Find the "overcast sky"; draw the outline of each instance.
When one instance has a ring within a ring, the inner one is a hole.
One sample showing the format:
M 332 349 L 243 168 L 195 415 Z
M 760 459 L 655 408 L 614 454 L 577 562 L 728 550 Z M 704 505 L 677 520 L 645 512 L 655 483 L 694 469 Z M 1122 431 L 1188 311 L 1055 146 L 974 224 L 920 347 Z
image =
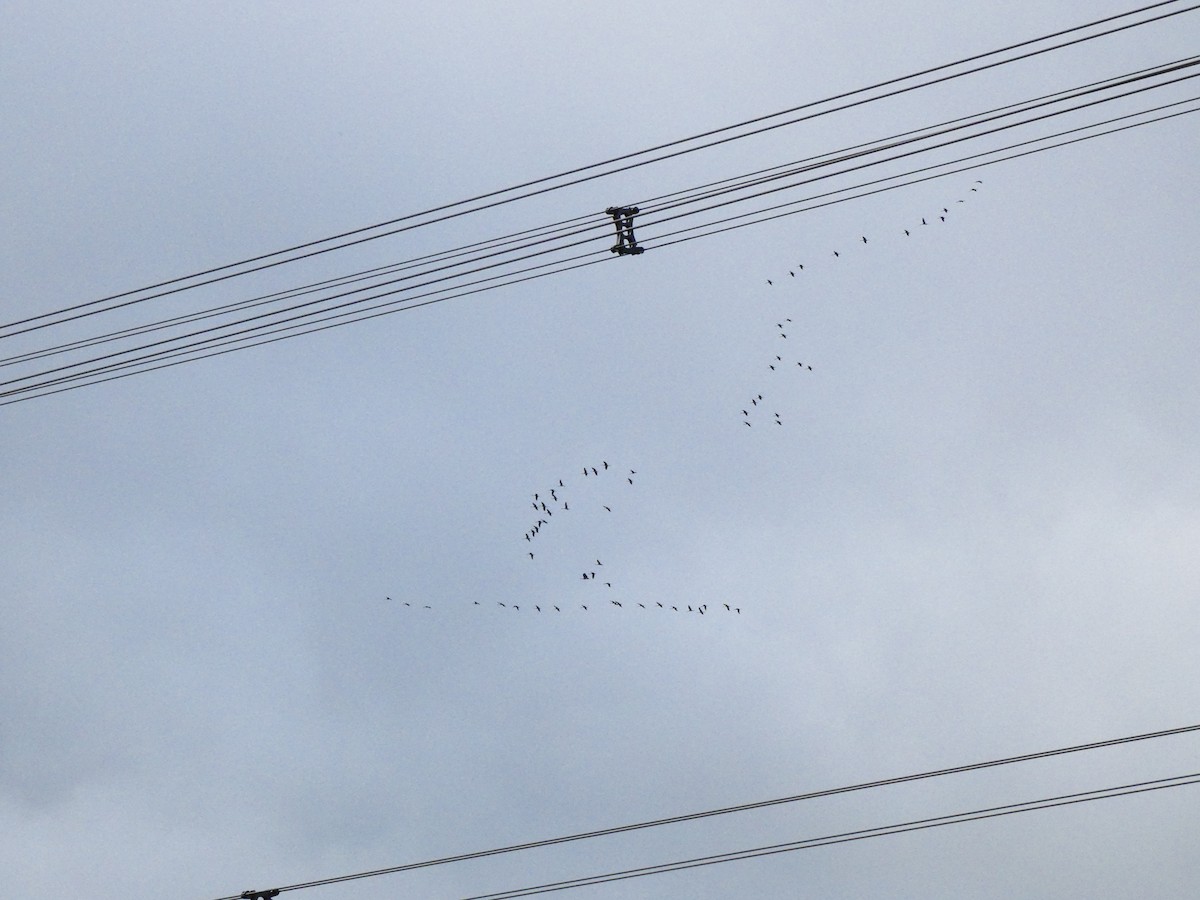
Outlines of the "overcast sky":
M 1192 115 L 748 228 L 305 337 L 0 408 L 0 879 L 11 896 L 207 898 L 1197 722 L 1200 705 L 1200 320 L 1197 269 L 1200 116 Z M 1130 9 L 1130 0 L 802 3 L 64 3 L 9 0 L 0 7 L 0 281 L 5 322 L 370 224 L 805 103 Z M 1198 786 L 580 889 L 590 897 L 1182 897 L 1200 878 Z M 292 286 L 601 210 L 1195 54 L 1200 12 L 1009 67 L 287 267 L 260 284 Z M 1181 737 L 286 895 L 325 898 L 457 897 L 1197 771 L 1200 736 Z M 140 321 L 253 295 L 260 281 L 145 303 Z M 1200 94 L 1188 81 L 1115 110 L 1112 115 Z

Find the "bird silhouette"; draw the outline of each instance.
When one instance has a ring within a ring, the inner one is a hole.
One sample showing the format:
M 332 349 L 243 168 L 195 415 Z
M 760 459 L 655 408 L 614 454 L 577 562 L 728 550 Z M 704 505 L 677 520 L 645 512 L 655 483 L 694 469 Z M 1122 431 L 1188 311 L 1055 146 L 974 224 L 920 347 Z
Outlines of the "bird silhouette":
M 773 283 L 769 278 L 767 281 L 768 286 L 769 285 L 773 285 Z
M 864 236 L 862 236 L 862 241 L 864 244 L 868 243 L 868 239 Z
M 611 512 L 611 508 L 607 506 L 604 506 L 604 509 L 607 511 Z
M 603 467 L 606 471 L 609 467 L 609 465 L 606 461 L 602 461 Z
M 836 257 L 840 257 L 840 255 L 837 250 L 833 251 L 833 255 Z
M 627 478 L 628 483 L 631 485 L 633 484 L 632 478 Z
M 910 236 L 910 232 L 906 229 L 905 228 L 904 232 L 906 236 Z
M 645 605 L 639 602 L 638 605 L 640 607 L 644 609 L 646 608 Z

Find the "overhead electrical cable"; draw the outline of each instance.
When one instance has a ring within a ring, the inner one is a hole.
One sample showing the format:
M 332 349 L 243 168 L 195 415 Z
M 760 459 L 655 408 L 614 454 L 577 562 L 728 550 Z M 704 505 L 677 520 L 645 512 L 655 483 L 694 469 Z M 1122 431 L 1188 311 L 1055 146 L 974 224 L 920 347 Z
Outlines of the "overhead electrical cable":
M 763 213 L 795 206 L 814 198 L 790 202 L 687 228 L 651 239 L 653 241 L 734 221 L 739 223 L 668 241 L 653 243 L 653 248 L 658 249 L 810 211 L 837 203 L 869 196 L 928 181 L 975 170 L 1003 162 L 1109 135 L 1200 111 L 1199 106 L 1192 108 L 1053 144 L 903 182 L 899 184 L 867 191 L 846 198 L 768 215 Z M 905 175 L 941 168 L 1066 135 L 1187 103 L 1200 103 L 1200 96 L 1194 96 L 1184 100 L 1095 123 L 980 153 L 916 170 Z M 899 176 L 888 177 L 856 186 L 856 188 L 891 180 Z M 741 221 L 755 216 L 761 216 L 750 221 Z
M 1074 112 L 1101 103 L 1109 102 L 1175 83 L 1197 76 L 1184 76 L 1161 83 L 1152 85 L 1096 100 L 1028 119 L 1014 122 L 985 131 L 958 138 L 923 148 L 905 151 L 900 154 L 830 173 L 823 174 L 803 181 L 796 181 L 752 194 L 748 197 L 741 197 L 710 205 L 673 216 L 655 219 L 651 217 L 643 221 L 642 228 L 652 227 L 656 223 L 671 221 L 678 217 L 695 215 L 736 203 L 743 203 L 747 200 L 763 197 L 780 191 L 789 190 L 819 180 L 825 179 L 888 162 L 893 162 L 902 158 L 938 149 L 967 140 L 975 139 L 1012 128 L 1027 125 L 1043 119 Z M 177 343 L 191 337 L 205 334 L 209 332 L 232 328 L 236 326 L 268 318 L 280 316 L 285 313 L 316 305 L 328 304 L 330 300 L 346 298 L 347 296 L 364 292 L 398 282 L 412 281 L 416 278 L 423 278 L 450 269 L 460 268 L 463 264 L 472 264 L 513 252 L 496 250 L 470 259 L 466 263 L 446 264 L 422 271 L 417 274 L 404 276 L 370 286 L 358 288 L 317 300 L 312 300 L 280 310 L 257 314 L 251 317 L 239 319 L 234 322 L 215 326 L 211 328 L 192 332 L 143 345 L 142 347 L 132 348 L 86 360 L 58 367 L 42 372 L 10 379 L 0 383 L 1 386 L 43 377 L 54 372 L 69 370 L 118 356 L 136 353 L 140 350 L 171 343 Z M 499 263 L 492 263 L 463 271 L 453 275 L 440 277 L 429 280 L 416 282 L 412 287 L 416 289 L 429 286 L 433 283 L 476 274 L 483 271 L 517 263 L 524 260 L 563 250 L 568 247 L 585 245 L 589 240 L 579 240 L 555 247 L 546 248 L 541 246 L 541 241 L 536 240 L 515 248 L 515 250 L 534 250 L 524 256 L 504 260 Z M 888 144 L 883 144 L 871 152 L 889 150 L 954 131 L 968 126 L 960 124 L 929 133 L 919 138 L 907 138 Z M 1155 74 L 1164 74 L 1200 65 L 1196 59 L 1160 68 Z M 814 169 L 821 168 L 826 164 L 833 164 L 847 161 L 862 155 L 864 151 L 858 154 L 842 155 L 818 166 L 804 167 L 803 172 Z M 1111 81 L 1108 86 L 1122 86 L 1150 77 L 1143 74 Z M 1018 109 L 1018 112 L 1027 112 L 1031 110 L 1061 101 L 1049 101 L 1031 102 Z M 563 239 L 575 236 L 601 226 L 593 226 L 574 229 L 561 235 Z M 1009 112 L 970 122 L 971 127 L 1012 114 L 1012 110 Z M 1092 88 L 1085 91 L 1076 91 L 1068 100 L 1072 100 L 1103 89 Z M 669 210 L 683 203 L 668 205 L 663 209 Z M 320 313 L 320 311 L 303 314 L 309 316 Z M 266 328 L 278 323 L 265 323 Z M 727 189 L 724 193 L 731 192 L 732 188 Z
M 346 301 L 330 307 L 328 302 L 393 284 L 424 278 L 408 286 L 407 290 L 416 290 L 449 280 L 458 279 L 554 253 L 591 242 L 587 238 L 546 248 L 535 241 L 515 249 L 532 251 L 523 255 L 432 278 L 427 277 L 463 264 L 447 264 L 414 274 L 402 276 L 391 280 L 290 306 L 285 309 L 266 312 L 152 342 L 2 381 L 0 387 L 41 378 L 35 385 L 0 393 L 0 397 L 10 396 L 28 388 L 53 385 L 63 380 L 107 371 L 108 366 L 95 367 L 84 372 L 61 378 L 47 378 L 57 373 L 94 365 L 106 360 L 127 356 L 156 347 L 179 345 L 185 348 L 201 346 L 232 336 L 252 334 L 263 329 L 324 314 L 333 310 L 357 306 L 383 295 L 378 295 Z M 808 184 L 916 155 L 1070 113 L 1096 105 L 1121 99 L 1200 76 L 1197 72 L 1156 84 L 1136 88 L 1123 93 L 1101 98 L 1015 122 L 1011 122 L 980 132 L 949 139 L 934 145 L 905 151 L 891 156 L 759 191 L 750 195 L 727 200 L 657 219 L 649 217 L 638 227 L 644 229 L 681 218 L 705 213 L 737 203 L 742 203 Z M 472 264 L 514 252 L 496 250 L 467 261 Z M 1158 74 L 1164 74 L 1186 68 L 1194 68 L 1200 63 L 1193 61 L 1174 65 Z M 154 361 L 162 351 L 155 352 L 125 361 L 140 362 Z M 215 333 L 258 321 L 263 323 L 225 335 Z M 881 146 L 879 150 L 890 150 L 918 140 L 910 139 Z M 545 265 L 556 265 L 585 258 L 591 254 L 584 254 L 563 260 L 557 260 Z M 322 307 L 279 320 L 279 316 L 314 306 Z M 1055 101 L 1044 101 L 1020 110 L 1026 112 Z M 1119 82 L 1121 86 L 1148 77 L 1139 76 Z M 566 233 L 563 237 L 574 237 L 588 228 Z M 952 127 L 929 136 L 935 137 L 957 129 Z M 1090 89 L 1069 99 L 1074 99 L 1099 89 Z M 189 345 L 180 343 L 198 337 L 202 339 Z M 652 246 L 653 236 L 642 242 L 646 246 Z M 989 118 L 971 124 L 985 124 Z M 847 161 L 841 157 L 833 162 Z M 203 338 L 207 333 L 215 336 Z
M 901 133 L 727 179 L 637 202 L 643 215 L 758 185 L 823 166 L 830 165 L 918 140 L 926 140 L 943 131 L 973 127 L 994 118 L 1020 113 L 1034 108 L 1157 76 L 1200 63 L 1199 55 L 1112 77 Z M 607 229 L 612 225 L 607 218 L 594 213 L 535 228 L 358 272 L 175 317 L 0 359 L 0 367 L 26 362 L 187 323 L 209 319 L 234 310 L 267 305 L 334 286 L 342 286 L 414 268 L 423 263 L 443 262 L 483 250 L 512 245 L 521 241 L 548 239 L 582 233 L 589 229 L 573 227 L 583 222 L 601 219 L 593 228 Z
M 828 114 L 1061 49 L 1200 9 L 1199 3 L 1103 31 L 899 89 L 798 118 L 616 168 L 445 215 L 378 234 L 280 259 L 275 258 L 302 250 L 492 198 L 556 180 L 728 132 L 952 68 L 1174 4 L 1180 0 L 1163 1 L 1034 38 L 840 94 L 656 146 L 452 203 L 253 257 L 4 324 L 0 324 L 0 329 L 9 329 L 54 317 L 58 320 L 0 335 L 0 339 L 79 318 L 66 314 L 174 285 L 171 289 L 85 313 L 89 316 L 333 251 L 552 191 L 794 124 Z M 220 272 L 227 273 L 195 284 L 182 284 Z M 262 264 L 234 272 L 228 271 L 256 263 Z
M 1200 732 L 1200 723 L 1173 728 L 1079 744 L 901 776 L 885 778 L 846 786 L 809 792 L 762 801 L 753 802 L 577 833 L 565 836 L 519 843 L 488 850 L 465 853 L 418 862 L 281 886 L 276 889 L 282 892 L 299 890 L 403 872 L 625 833 L 805 801 L 1011 765 Z M 239 900 L 240 895 L 229 895 L 214 900 Z
M 618 881 L 815 848 L 1017 814 L 1175 788 L 1200 783 L 1200 772 L 1034 800 L 869 828 L 655 865 L 623 870 L 534 886 L 471 896 L 464 900 L 506 900 Z
M 561 259 L 517 271 L 530 272 L 558 266 L 552 270 L 513 278 L 514 273 L 504 273 L 469 283 L 484 286 L 460 291 L 465 285 L 444 288 L 362 309 L 355 309 L 334 314 L 314 322 L 286 325 L 275 323 L 268 327 L 247 329 L 250 334 L 230 339 L 228 335 L 205 339 L 187 348 L 159 351 L 146 361 L 113 363 L 87 372 L 65 375 L 50 381 L 0 393 L 0 398 L 8 396 L 16 399 L 0 400 L 1 406 L 173 366 L 235 351 L 326 330 L 343 325 L 417 308 L 563 272 L 613 259 L 606 254 L 600 259 L 568 265 Z M 763 216 L 764 212 L 808 202 L 818 197 L 834 195 L 903 177 L 910 173 L 900 173 L 860 185 L 835 190 L 828 193 L 687 228 L 650 239 L 660 241 L 652 246 L 660 248 L 823 207 L 888 191 L 1060 147 L 1198 111 L 1199 108 L 1171 114 L 1008 156 L 940 173 L 781 213 Z M 1098 127 L 1103 124 L 1145 114 L 1153 109 L 1138 112 L 1035 139 L 914 170 L 918 172 L 942 168 L 964 161 L 988 156 L 1016 147 L 1049 140 L 1062 135 Z M 719 223 L 746 219 L 755 216 L 759 218 L 668 241 L 660 239 L 711 227 Z M 399 288 L 344 305 L 350 306 L 405 292 L 411 288 Z M 1194 97 L 1159 109 L 1199 100 Z M 304 318 L 330 310 L 319 310 L 296 318 Z M 581 259 L 594 254 L 581 254 L 571 259 Z M 219 350 L 214 348 L 230 344 L 238 345 Z M 154 361 L 163 362 L 159 365 L 150 365 Z M 62 384 L 70 384 L 66 387 L 53 387 Z M 122 370 L 143 366 L 132 371 Z M 452 290 L 458 293 L 444 294 Z

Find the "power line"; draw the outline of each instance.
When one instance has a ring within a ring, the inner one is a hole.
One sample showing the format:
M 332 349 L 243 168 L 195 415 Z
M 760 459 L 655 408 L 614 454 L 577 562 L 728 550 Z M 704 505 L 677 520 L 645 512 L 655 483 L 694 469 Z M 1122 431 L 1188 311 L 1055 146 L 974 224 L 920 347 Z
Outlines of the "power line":
M 1060 756 L 1198 732 L 1200 723 L 1174 728 L 1075 745 L 917 773 L 731 806 L 589 831 L 558 837 L 509 845 L 489 850 L 470 852 L 418 862 L 281 886 L 277 890 L 284 892 L 334 884 L 477 859 L 703 819 L 778 806 L 808 800 L 856 792 Z M 240 900 L 236 894 L 215 900 Z
M 504 900 L 653 875 L 820 847 L 1016 814 L 1180 787 L 1200 783 L 1200 772 L 1186 775 L 1129 784 L 923 819 L 720 854 L 631 869 L 528 887 L 472 896 L 464 900 Z
M 84 379 L 107 372 L 141 365 L 148 367 L 139 371 L 149 370 L 149 364 L 159 360 L 177 356 L 181 353 L 198 353 L 211 346 L 227 343 L 231 340 L 246 342 L 285 326 L 285 330 L 295 327 L 286 323 L 309 319 L 340 309 L 352 308 L 382 297 L 432 286 L 444 281 L 453 280 L 494 269 L 511 266 L 517 263 L 589 243 L 589 238 L 554 247 L 535 249 L 540 245 L 536 242 L 515 248 L 519 250 L 533 249 L 530 253 L 481 266 L 461 272 L 429 279 L 427 276 L 463 265 L 476 263 L 499 256 L 510 255 L 513 251 L 495 251 L 455 265 L 442 266 L 372 285 L 305 302 L 282 309 L 258 314 L 250 317 L 149 343 L 115 352 L 0 382 L 0 386 L 17 384 L 22 381 L 43 380 L 1 392 L 0 397 L 14 397 L 63 383 Z M 969 140 L 1072 112 L 1098 104 L 1124 98 L 1198 76 L 1188 75 L 1169 81 L 1138 88 L 1124 93 L 1098 99 L 1072 107 L 1004 125 L 979 133 L 951 139 L 932 146 L 908 151 L 830 173 L 820 174 L 800 181 L 778 186 L 747 196 L 712 204 L 693 210 L 653 220 L 643 228 L 710 211 L 736 203 L 741 203 L 829 178 L 851 173 L 858 170 L 903 159 L 916 154 L 927 152 Z M 487 276 L 479 280 L 455 287 L 435 289 L 432 293 L 437 294 L 449 290 L 456 290 L 473 285 L 488 284 L 494 287 L 514 283 L 510 275 L 557 267 L 556 272 L 565 271 L 574 267 L 567 264 L 594 256 L 603 251 L 594 251 L 533 266 L 514 273 Z M 698 229 L 709 228 L 719 223 L 759 215 L 759 221 L 766 221 L 774 217 L 761 217 L 763 209 L 716 222 L 711 222 L 651 238 L 646 243 L 649 247 L 657 240 L 657 246 L 665 246 L 679 241 L 663 242 L 662 238 Z M 345 302 L 332 307 L 328 306 L 331 301 L 374 290 L 384 286 L 421 278 L 428 279 L 407 286 Z M 245 328 L 238 332 L 208 337 L 202 336 L 258 321 L 276 318 L 303 308 L 315 306 L 323 306 L 281 321 L 271 321 Z M 67 375 L 49 376 L 150 349 L 156 347 L 163 348 L 138 357 L 104 365 L 97 365 L 93 368 Z M 1170 64 L 1155 70 L 1153 74 L 1166 74 L 1200 64 L 1193 59 Z M 1143 74 L 1137 74 L 1108 82 L 1108 87 L 1119 86 L 1149 77 Z M 1016 105 L 1025 107 L 1019 111 L 1024 112 L 1055 101 L 1039 99 Z M 879 146 L 880 150 L 893 149 L 919 139 L 911 138 L 906 141 L 897 141 Z M 358 315 L 364 310 L 354 309 L 346 312 L 338 313 L 337 317 Z M 1075 99 L 1087 93 L 1093 93 L 1101 88 L 1090 88 L 1085 91 L 1077 91 L 1071 99 Z M 190 343 L 168 348 L 166 345 L 178 344 L 192 338 L 201 338 Z M 806 167 L 800 171 L 809 172 L 822 167 L 818 165 Z M 967 126 L 959 126 L 943 129 L 942 134 Z M 566 234 L 561 237 L 576 236 L 583 228 Z M 714 234 L 727 229 L 707 230 L 704 235 Z M 787 206 L 813 199 L 805 199 L 780 206 Z M 972 124 L 983 124 L 989 120 L 985 118 Z M 939 135 L 938 131 L 918 140 Z M 505 278 L 511 278 L 501 284 L 493 283 Z M 948 163 L 941 163 L 931 168 L 943 167 Z M 394 303 L 415 299 L 410 297 Z M 844 161 L 840 158 L 829 163 Z M 256 342 L 244 346 L 257 346 Z M 360 316 L 352 321 L 362 321 Z M 893 179 L 904 176 L 889 176 Z M 1094 123 L 1086 127 L 1097 127 Z M 850 154 L 851 158 L 860 154 Z M 999 151 L 993 150 L 987 153 L 994 153 Z
M 924 141 L 943 133 L 977 126 L 985 122 L 1130 83 L 1151 78 L 1198 64 L 1199 57 L 1188 57 L 984 111 L 783 164 L 635 203 L 643 216 L 739 191 L 915 142 Z M 27 362 L 171 327 L 216 317 L 224 313 L 275 303 L 335 286 L 340 287 L 418 267 L 420 263 L 440 263 L 478 251 L 492 250 L 459 263 L 424 269 L 424 275 L 535 246 L 545 241 L 582 234 L 611 224 L 607 218 L 592 226 L 578 227 L 580 223 L 597 218 L 594 213 L 468 245 L 317 282 L 163 320 L 0 359 L 0 367 Z M 507 252 L 495 248 L 522 242 L 528 242 Z M 368 290 L 383 286 L 378 284 L 357 290 Z
M 1200 3 L 1050 46 L 850 103 L 845 105 L 671 153 L 481 205 L 378 234 L 269 262 L 264 261 L 383 228 L 586 172 L 736 130 L 952 68 L 1167 6 L 1180 0 L 1164 0 L 1152 4 L 982 53 L 776 112 L 559 173 L 313 241 L 215 267 L 0 325 L 0 329 L 11 329 L 177 284 L 174 288 L 96 310 L 0 335 L 0 339 L 191 289 L 344 248 L 476 212 L 744 138 L 818 117 L 1061 49 L 1200 9 Z M 226 274 L 188 285 L 182 283 L 221 272 Z M 255 263 L 263 263 L 237 272 L 228 271 Z
M 512 273 L 495 275 L 451 288 L 443 288 L 369 307 L 334 313 L 316 321 L 290 325 L 278 322 L 245 330 L 248 334 L 207 338 L 186 347 L 159 351 L 139 360 L 119 362 L 1 393 L 0 406 L 7 405 L 165 368 L 346 325 L 536 279 L 613 259 L 598 250 L 602 258 L 584 262 L 571 262 L 597 255 L 593 253 L 537 265 Z M 783 204 L 671 232 L 653 239 L 656 249 L 888 191 L 1057 148 L 1199 111 L 1194 108 L 1058 143 L 900 183 L 772 215 L 762 213 L 900 178 L 913 172 L 899 174 Z M 920 172 L 937 169 L 1099 126 L 1200 99 L 1196 97 L 1023 142 L 914 170 Z M 341 306 L 354 306 L 408 291 L 412 286 L 383 292 Z M 755 216 L 760 217 L 666 242 L 661 239 Z M 293 318 L 299 319 L 332 311 L 327 308 Z M 174 359 L 156 366 L 149 363 Z

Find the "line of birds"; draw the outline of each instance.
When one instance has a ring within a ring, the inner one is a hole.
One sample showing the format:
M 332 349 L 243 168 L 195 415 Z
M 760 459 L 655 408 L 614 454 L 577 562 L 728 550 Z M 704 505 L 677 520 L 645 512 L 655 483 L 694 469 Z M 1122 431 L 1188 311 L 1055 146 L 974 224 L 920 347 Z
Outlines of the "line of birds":
M 610 607 L 622 609 L 631 609 L 638 608 L 649 611 L 670 611 L 688 614 L 697 614 L 703 616 L 710 613 L 709 604 L 672 604 L 655 601 L 648 603 L 633 601 L 608 600 L 607 604 L 585 603 L 578 604 L 581 611 L 588 611 Z M 554 611 L 561 614 L 565 609 L 568 613 L 574 609 L 574 605 L 560 606 L 555 604 L 525 603 L 524 610 L 539 613 Z M 741 615 L 742 607 L 723 602 L 719 607 L 711 611 L 715 614 L 727 614 Z M 516 611 L 522 611 L 522 604 L 495 601 L 497 608 Z M 417 609 L 433 610 L 433 606 L 426 604 L 416 604 L 403 600 L 402 606 Z M 491 605 L 480 601 L 473 601 L 472 605 L 482 607 Z M 386 601 L 395 602 L 392 597 L 386 596 Z
M 747 427 L 753 427 L 761 419 L 766 418 L 766 424 L 783 425 L 782 414 L 776 409 L 772 411 L 771 417 L 766 417 L 767 402 L 764 398 L 764 394 L 756 391 L 750 396 L 748 405 L 741 409 L 741 421 Z M 790 353 L 785 357 L 784 352 L 773 354 L 774 359 L 767 363 L 767 369 L 780 375 L 788 371 L 804 373 L 814 371 L 811 363 L 798 359 Z M 781 340 L 789 340 L 789 332 L 794 333 L 793 318 L 784 318 L 781 322 L 775 322 L 776 332 Z M 806 266 L 802 263 L 798 263 L 787 272 L 791 278 L 795 279 L 797 270 L 804 271 Z M 942 207 L 937 217 L 944 223 L 950 213 L 949 207 Z M 983 181 L 975 180 L 967 193 L 977 193 Z M 866 235 L 860 235 L 861 244 L 867 245 L 870 241 Z M 912 233 L 909 228 L 902 228 L 903 234 L 907 237 L 911 237 Z M 834 258 L 842 258 L 839 250 L 835 249 L 831 252 Z M 921 217 L 921 226 L 929 225 L 928 217 Z M 775 286 L 774 279 L 765 279 L 768 286 Z M 965 199 L 956 199 L 955 204 L 965 203 Z

